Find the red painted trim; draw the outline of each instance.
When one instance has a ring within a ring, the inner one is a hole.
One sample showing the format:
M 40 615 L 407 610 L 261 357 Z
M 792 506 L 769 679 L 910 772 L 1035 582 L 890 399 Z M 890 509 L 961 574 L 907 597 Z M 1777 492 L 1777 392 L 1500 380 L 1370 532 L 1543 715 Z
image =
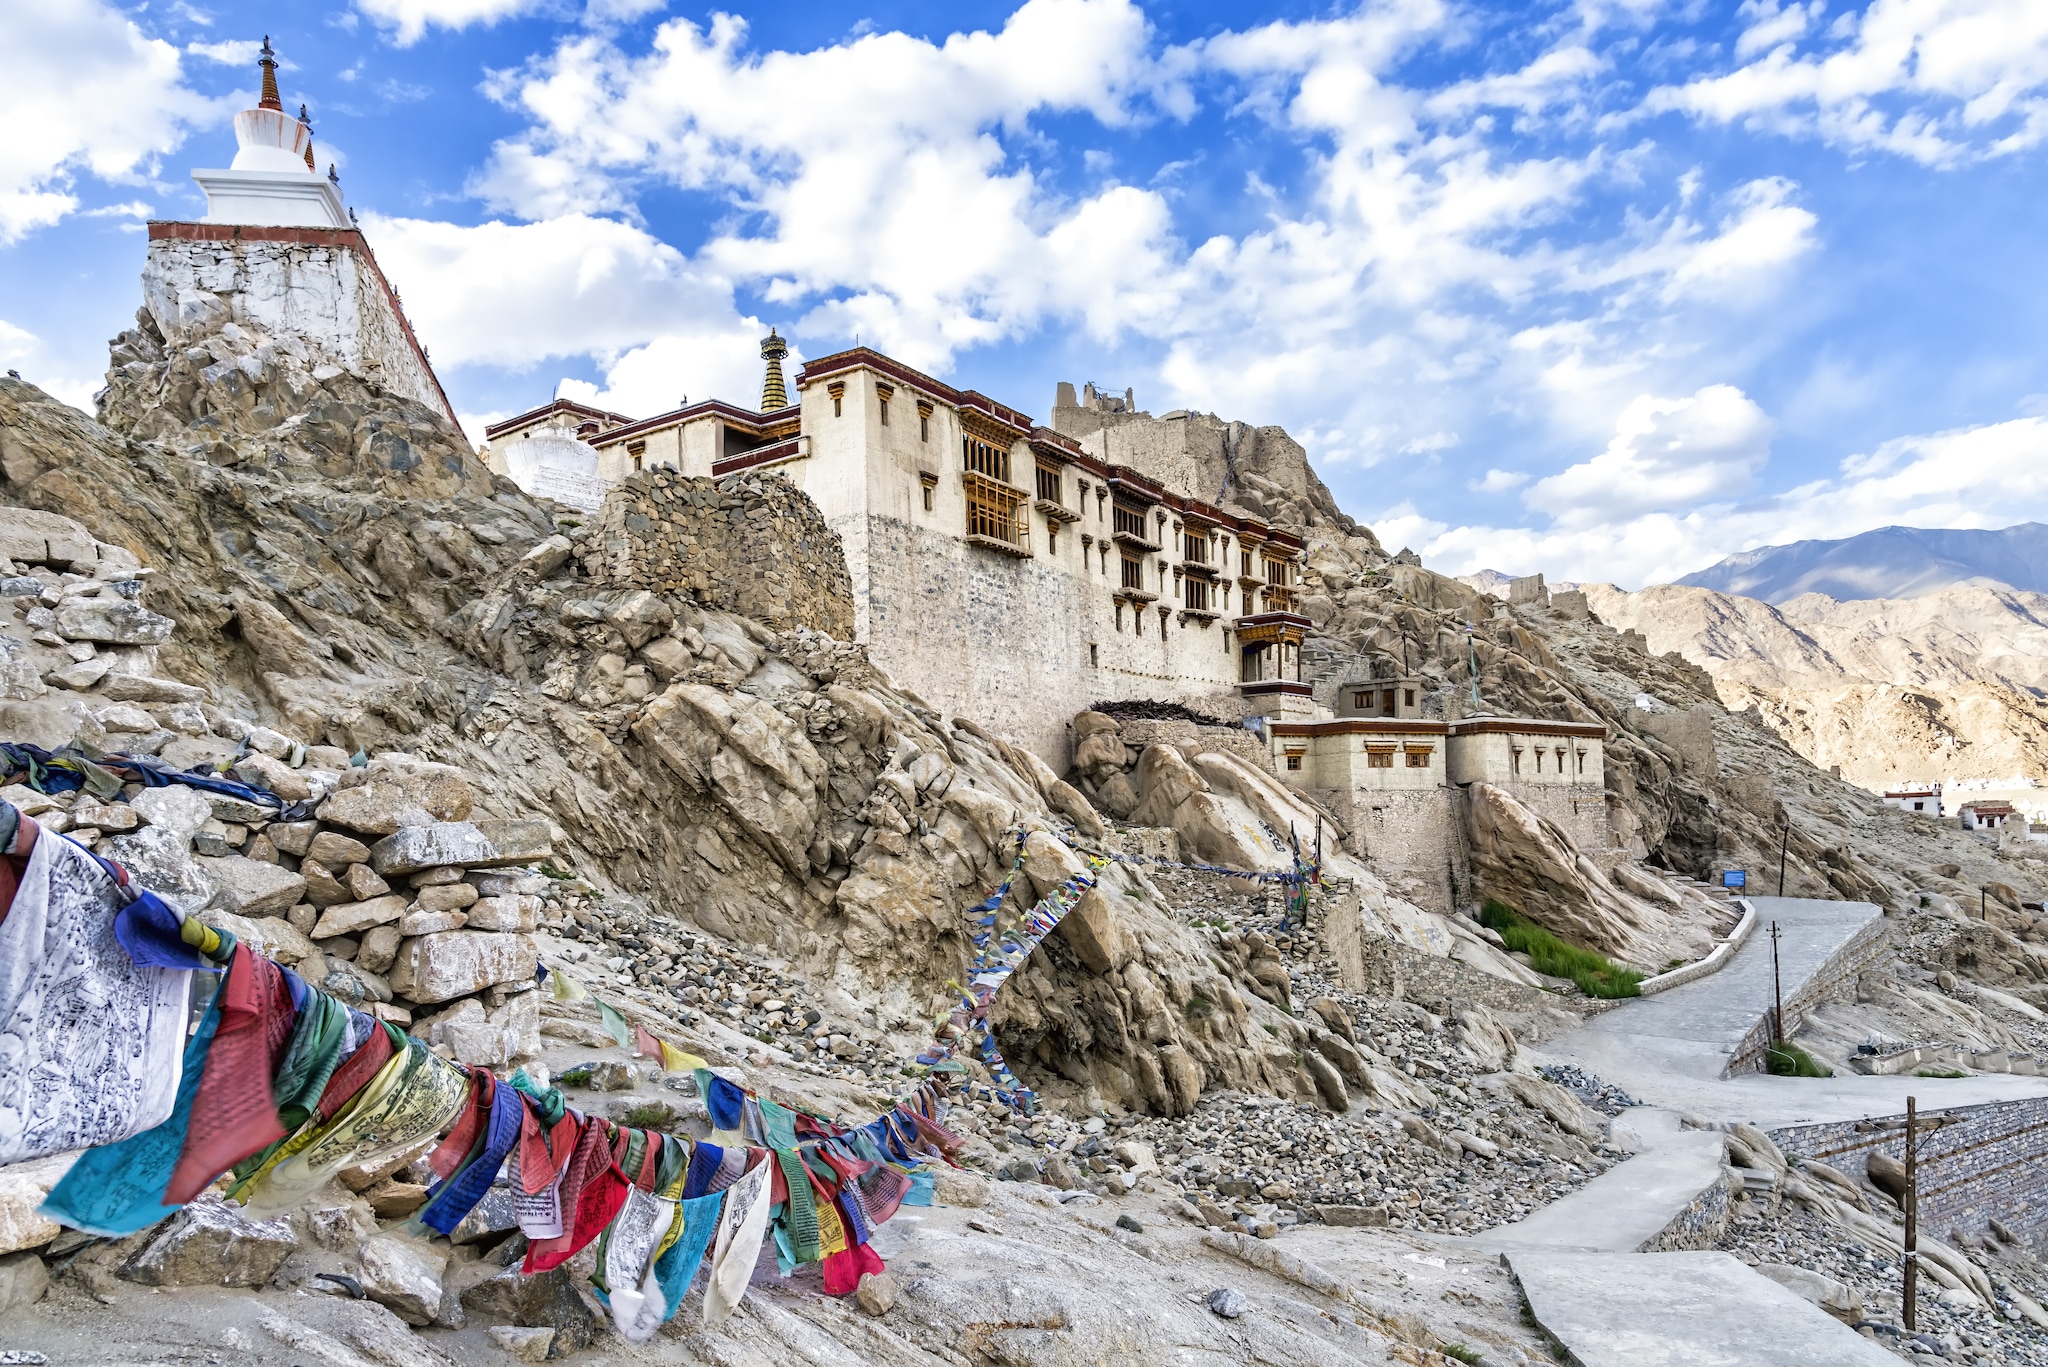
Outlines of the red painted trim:
M 802 439 L 799 435 L 713 463 L 712 474 L 715 478 L 795 457 L 799 450 Z
M 277 242 L 295 245 L 349 250 L 358 254 L 382 292 L 407 341 L 434 386 L 448 420 L 459 428 L 458 420 L 423 346 L 419 343 L 395 291 L 389 283 L 360 229 L 268 226 L 151 220 L 147 225 L 148 240 Z
M 485 428 L 486 440 L 493 440 L 500 434 L 533 424 L 557 412 L 572 414 L 601 421 L 609 421 L 616 425 L 622 425 L 633 421 L 624 415 L 601 410 L 566 399 L 557 399 L 548 404 L 490 425 Z
M 1608 733 L 1604 725 L 1597 723 L 1578 723 L 1531 719 L 1497 718 L 1468 718 L 1449 723 L 1453 735 L 1492 734 L 1514 734 L 1606 740 Z
M 1267 730 L 1275 736 L 1315 737 L 1329 735 L 1371 734 L 1441 736 L 1449 734 L 1449 726 L 1445 722 L 1421 719 L 1371 718 L 1346 718 L 1331 720 L 1300 722 L 1268 722 Z
M 776 426 L 800 415 L 795 405 L 770 415 L 742 409 L 719 400 L 708 400 L 652 417 L 628 421 L 622 426 L 598 433 L 596 441 L 604 445 L 612 445 L 624 439 L 666 429 L 703 416 L 717 416 L 732 425 L 744 428 L 757 435 L 767 428 Z

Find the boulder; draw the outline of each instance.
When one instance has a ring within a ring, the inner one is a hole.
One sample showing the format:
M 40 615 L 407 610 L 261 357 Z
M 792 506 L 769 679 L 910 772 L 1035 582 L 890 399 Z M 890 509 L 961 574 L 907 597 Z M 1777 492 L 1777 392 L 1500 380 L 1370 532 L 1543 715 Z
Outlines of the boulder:
M 235 778 L 252 786 L 268 790 L 288 802 L 304 801 L 312 796 L 311 787 L 306 777 L 277 758 L 262 753 L 253 753 L 242 758 L 234 767 Z
M 514 895 L 480 898 L 468 907 L 466 924 L 470 929 L 496 931 L 531 932 L 537 928 L 540 899 L 532 896 Z
M 473 794 L 462 772 L 449 766 L 423 763 L 396 764 L 381 757 L 362 772 L 367 776 L 361 782 L 335 792 L 322 803 L 317 813 L 322 821 L 352 830 L 387 836 L 404 828 L 465 821 L 473 806 Z
M 212 904 L 216 890 L 213 881 L 191 854 L 192 831 L 154 823 L 131 833 L 111 837 L 101 852 L 127 869 L 135 881 L 189 915 Z M 141 813 L 144 800 L 167 790 L 146 790 L 131 804 Z M 201 823 L 205 820 L 205 805 L 200 803 Z
M 153 646 L 162 644 L 169 639 L 175 627 L 173 619 L 149 611 L 136 602 L 120 597 L 68 598 L 55 609 L 54 631 L 70 640 L 111 644 Z
M 550 1328 L 554 1331 L 556 1356 L 566 1356 L 587 1346 L 596 1335 L 597 1325 L 593 1314 L 576 1289 L 567 1265 L 530 1277 L 522 1276 L 517 1267 L 507 1268 L 466 1288 L 459 1298 L 464 1309 L 477 1316 L 523 1327 Z
M 1352 1227 L 1375 1228 L 1389 1226 L 1390 1214 L 1386 1206 L 1330 1205 L 1317 1205 L 1314 1209 L 1319 1218 L 1326 1224 L 1337 1227 Z
M 300 874 L 305 882 L 305 896 L 307 901 L 318 908 L 356 900 L 351 892 L 331 870 L 318 861 L 308 858 L 301 863 Z
M 197 790 L 181 784 L 173 784 L 160 788 L 146 788 L 129 800 L 129 804 L 143 821 L 154 827 L 161 827 L 188 838 L 201 829 L 212 816 L 211 807 L 206 797 Z
M 624 593 L 605 613 L 605 620 L 620 632 L 629 647 L 637 649 L 662 632 L 675 620 L 675 614 L 661 599 L 643 589 Z
M 397 923 L 404 914 L 408 904 L 403 896 L 391 895 L 366 901 L 336 904 L 328 907 L 321 915 L 312 933 L 313 940 L 324 940 L 335 936 L 356 935 L 371 928 Z
M 541 1363 L 548 1359 L 555 1331 L 551 1328 L 495 1325 L 488 1328 L 488 1335 L 497 1346 L 516 1361 L 528 1363 Z
M 208 909 L 198 914 L 204 924 L 234 934 L 238 941 L 264 956 L 288 966 L 294 966 L 319 957 L 321 953 L 309 937 L 284 917 L 245 918 L 219 909 Z
M 405 827 L 379 841 L 372 849 L 372 864 L 378 874 L 389 877 L 445 866 L 492 867 L 538 862 L 551 852 L 551 834 L 546 822 L 493 820 L 474 823 L 457 821 Z
M 40 1256 L 31 1251 L 0 1256 L 0 1316 L 26 1308 L 42 1298 L 50 1284 L 47 1270 Z
M 538 965 L 538 947 L 532 936 L 464 930 L 421 935 L 403 945 L 392 975 L 392 986 L 417 1003 L 434 1004 L 467 995 L 495 983 L 532 980 Z
M 62 1227 L 38 1213 L 41 1203 L 75 1160 L 75 1155 L 58 1155 L 0 1168 L 0 1254 L 10 1254 L 46 1245 L 58 1235 Z
M 330 869 L 344 869 L 350 865 L 365 864 L 370 860 L 370 847 L 338 831 L 321 831 L 312 837 L 298 853 L 317 861 Z
M 354 961 L 357 966 L 374 973 L 386 973 L 395 961 L 402 936 L 400 926 L 387 924 L 373 927 L 363 935 Z
M 172 1217 L 159 1234 L 124 1263 L 119 1275 L 142 1284 L 161 1287 L 210 1286 L 257 1288 L 266 1285 L 299 1244 L 288 1219 L 261 1222 L 248 1219 L 235 1207 L 208 1192 Z
M 1704 954 L 1714 938 L 1709 929 L 1684 926 L 1672 910 L 1625 892 L 1578 849 L 1564 829 L 1525 806 L 1504 789 L 1483 782 L 1470 784 L 1462 807 L 1475 878 L 1485 894 L 1502 900 L 1559 937 L 1630 964 L 1657 965 L 1672 957 L 1696 958 Z
M 358 1278 L 367 1297 L 387 1307 L 408 1324 L 417 1327 L 432 1324 L 441 1306 L 443 1277 L 448 1259 L 419 1241 L 388 1233 L 368 1240 L 362 1247 Z
M 98 558 L 97 541 L 84 526 L 72 519 L 58 514 L 20 507 L 0 508 L 0 557 L 28 565 L 82 566 L 87 574 L 96 568 Z
M 390 892 L 390 885 L 365 862 L 349 865 L 340 880 L 355 901 L 362 902 L 382 897 Z
M 216 889 L 210 906 L 248 918 L 280 916 L 298 903 L 307 890 L 307 879 L 278 865 L 233 855 L 219 858 L 201 857 L 198 861 Z
M 716 799 L 742 827 L 768 847 L 788 870 L 802 879 L 812 874 L 809 850 L 818 830 L 827 765 L 805 735 L 804 726 L 764 699 L 726 692 L 701 684 L 677 683 L 645 705 L 631 732 L 691 787 Z
M 274 822 L 266 828 L 265 834 L 280 852 L 304 858 L 309 852 L 311 843 L 319 831 L 319 825 L 316 821 Z
M 415 909 L 406 914 L 398 924 L 398 933 L 403 937 L 408 938 L 463 928 L 467 921 L 467 911 L 463 909 L 440 911 L 423 911 Z
M 487 1010 L 481 1001 L 473 997 L 458 1002 L 451 1009 L 417 1024 L 412 1032 L 432 1045 L 446 1045 L 458 1061 L 476 1067 L 503 1067 L 516 1059 L 533 1056 L 540 1048 L 539 992 L 532 991 L 516 994 L 495 1010 Z
M 479 1242 L 518 1228 L 517 1208 L 511 1186 L 495 1184 L 448 1235 L 450 1242 L 459 1247 Z
M 1756 1272 L 1785 1287 L 1845 1323 L 1853 1325 L 1863 1319 L 1864 1301 L 1861 1292 L 1856 1288 L 1806 1268 L 1780 1263 L 1760 1263 L 1755 1266 Z
M 150 703 L 195 703 L 203 701 L 207 696 L 204 689 L 177 681 L 114 670 L 101 681 L 99 694 L 110 701 Z
M 897 1283 L 893 1274 L 885 1271 L 880 1273 L 871 1273 L 860 1276 L 855 1293 L 855 1300 L 858 1307 L 864 1314 L 875 1317 L 886 1315 L 895 1305 L 898 1295 Z
M 420 888 L 414 900 L 414 907 L 421 912 L 436 912 L 465 909 L 478 900 L 479 892 L 477 886 L 467 882 L 455 882 Z

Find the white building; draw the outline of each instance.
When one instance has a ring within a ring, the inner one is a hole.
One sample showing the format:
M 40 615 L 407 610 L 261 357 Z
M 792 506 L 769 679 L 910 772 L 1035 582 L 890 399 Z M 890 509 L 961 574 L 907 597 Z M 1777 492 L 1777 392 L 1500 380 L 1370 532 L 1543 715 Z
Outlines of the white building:
M 217 332 L 222 321 L 233 322 L 254 349 L 318 382 L 346 371 L 390 393 L 433 407 L 453 425 L 456 417 L 393 291 L 344 205 L 337 177 L 315 172 L 312 133 L 306 117 L 285 114 L 277 90 L 275 57 L 266 38 L 261 61 L 262 95 L 258 106 L 234 118 L 238 149 L 230 168 L 192 171 L 208 198 L 208 212 L 200 221 L 153 221 L 148 224 L 148 255 L 143 274 L 145 305 L 173 343 L 190 332 Z
M 758 409 L 713 399 L 633 422 L 558 401 L 488 428 L 491 466 L 518 479 L 512 456 L 525 444 L 573 426 L 596 455 L 594 478 L 607 483 L 659 465 L 704 478 L 773 470 L 805 491 L 841 539 L 854 589 L 857 637 L 894 679 L 945 712 L 960 712 L 1021 736 L 1058 768 L 1067 764 L 1069 719 L 1090 703 L 1136 698 L 1181 702 L 1219 716 L 1313 717 L 1318 712 L 1300 675 L 1300 647 L 1310 622 L 1295 611 L 1301 549 L 1299 538 L 1087 453 L 1080 443 L 981 393 L 956 388 L 865 347 L 809 360 L 787 391 L 781 367 L 787 344 L 773 332 L 761 344 L 767 375 Z
M 1914 785 L 1884 792 L 1881 798 L 1886 805 L 1905 811 L 1936 817 L 1942 816 L 1942 790 L 1939 784 Z

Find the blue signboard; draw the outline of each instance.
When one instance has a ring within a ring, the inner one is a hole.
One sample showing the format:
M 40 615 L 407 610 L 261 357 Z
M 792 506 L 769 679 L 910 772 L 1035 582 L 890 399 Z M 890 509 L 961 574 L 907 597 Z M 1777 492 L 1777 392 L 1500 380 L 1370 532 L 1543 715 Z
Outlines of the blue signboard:
M 1746 871 L 1741 869 L 1730 869 L 1723 872 L 1723 886 L 1727 888 L 1742 888 L 1746 886 Z

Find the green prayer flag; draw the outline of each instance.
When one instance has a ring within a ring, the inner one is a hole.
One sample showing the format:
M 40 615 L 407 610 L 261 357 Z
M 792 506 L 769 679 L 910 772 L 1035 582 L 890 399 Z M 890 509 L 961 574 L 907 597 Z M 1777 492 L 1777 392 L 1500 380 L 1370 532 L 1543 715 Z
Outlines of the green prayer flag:
M 632 1034 L 628 1022 L 615 1008 L 601 999 L 597 999 L 603 1027 L 622 1048 L 632 1049 Z

